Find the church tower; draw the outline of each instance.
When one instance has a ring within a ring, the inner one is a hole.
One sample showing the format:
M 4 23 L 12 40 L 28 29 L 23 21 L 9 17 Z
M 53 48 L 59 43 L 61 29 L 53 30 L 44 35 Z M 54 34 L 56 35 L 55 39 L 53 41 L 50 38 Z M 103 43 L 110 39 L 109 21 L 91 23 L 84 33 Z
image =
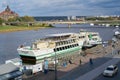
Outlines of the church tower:
M 4 19 L 4 20 L 8 21 L 8 19 L 18 17 L 20 16 L 9 8 L 11 7 L 9 7 L 8 4 L 4 11 L 0 13 L 0 18 Z
M 5 10 L 6 11 L 11 11 L 8 5 L 7 6 Z

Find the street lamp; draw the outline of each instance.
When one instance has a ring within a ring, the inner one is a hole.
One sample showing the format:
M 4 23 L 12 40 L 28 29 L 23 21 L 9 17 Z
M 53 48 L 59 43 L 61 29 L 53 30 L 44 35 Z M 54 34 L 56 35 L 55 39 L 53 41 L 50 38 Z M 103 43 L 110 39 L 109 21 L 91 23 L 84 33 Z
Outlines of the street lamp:
M 55 80 L 57 80 L 57 60 L 56 62 L 57 58 L 56 51 L 57 51 L 56 46 L 56 42 L 55 44 Z
M 115 44 L 113 44 L 117 41 L 115 37 L 113 37 L 112 40 L 112 56 L 114 53 Z

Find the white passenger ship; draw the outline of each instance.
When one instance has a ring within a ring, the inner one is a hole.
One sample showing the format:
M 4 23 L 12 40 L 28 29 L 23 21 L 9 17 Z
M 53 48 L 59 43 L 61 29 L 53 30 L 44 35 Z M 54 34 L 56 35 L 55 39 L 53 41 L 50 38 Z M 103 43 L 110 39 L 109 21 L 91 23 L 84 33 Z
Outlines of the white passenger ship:
M 64 33 L 60 34 L 52 34 L 43 39 L 37 40 L 34 42 L 33 42 L 31 46 L 23 46 L 21 45 L 17 50 L 24 64 L 25 63 L 30 63 L 35 64 L 41 62 L 43 60 L 45 59 L 43 58 L 54 58 L 55 54 L 56 53 L 58 57 L 62 57 L 66 55 L 71 55 L 76 52 L 79 51 L 81 51 L 82 46 L 84 42 L 84 37 L 80 36 L 79 34 L 73 33 Z
M 34 42 L 33 42 L 31 46 L 27 46 L 21 45 L 17 50 L 23 62 L 23 63 L 36 64 L 42 62 L 45 58 L 50 59 L 54 59 L 56 53 L 57 57 L 58 58 L 59 58 L 72 55 L 76 53 L 80 54 L 81 50 L 83 46 L 91 46 L 97 44 L 101 41 L 101 38 L 100 38 L 98 33 L 94 32 L 81 31 L 80 33 L 68 33 L 54 34 L 48 35 L 47 38 L 37 40 Z

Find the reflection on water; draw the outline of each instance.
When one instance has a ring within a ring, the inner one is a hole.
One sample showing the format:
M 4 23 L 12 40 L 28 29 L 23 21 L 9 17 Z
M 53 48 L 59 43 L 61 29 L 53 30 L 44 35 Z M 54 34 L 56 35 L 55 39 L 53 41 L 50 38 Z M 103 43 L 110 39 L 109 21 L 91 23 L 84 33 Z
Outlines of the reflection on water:
M 114 32 L 113 31 L 114 28 L 110 28 L 96 27 L 91 27 L 87 24 L 83 24 L 85 25 L 72 25 L 72 27 L 71 28 L 65 27 L 68 25 L 57 25 L 57 27 L 56 28 L 52 28 L 42 29 L 35 31 L 37 30 L 25 31 L 14 32 L 8 33 L 0 33 L 0 64 L 4 63 L 5 61 L 6 60 L 11 59 L 16 57 L 20 57 L 19 56 L 17 52 L 17 47 L 21 44 L 28 44 L 28 45 L 33 41 L 40 38 L 44 38 L 46 36 L 44 35 L 59 33 L 66 33 L 70 32 L 71 34 L 71 32 L 78 33 L 80 29 L 86 29 L 90 31 L 95 31 L 100 33 L 100 35 L 103 39 L 104 40 L 110 40 L 112 37 Z

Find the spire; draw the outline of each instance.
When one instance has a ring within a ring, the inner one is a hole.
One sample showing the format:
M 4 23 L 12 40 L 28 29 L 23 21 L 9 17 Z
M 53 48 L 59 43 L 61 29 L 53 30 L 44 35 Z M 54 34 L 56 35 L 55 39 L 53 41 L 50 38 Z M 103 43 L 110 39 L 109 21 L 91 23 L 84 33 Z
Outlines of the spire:
M 8 5 L 7 4 L 7 9 L 6 7 L 5 11 L 10 11 L 10 9 Z

